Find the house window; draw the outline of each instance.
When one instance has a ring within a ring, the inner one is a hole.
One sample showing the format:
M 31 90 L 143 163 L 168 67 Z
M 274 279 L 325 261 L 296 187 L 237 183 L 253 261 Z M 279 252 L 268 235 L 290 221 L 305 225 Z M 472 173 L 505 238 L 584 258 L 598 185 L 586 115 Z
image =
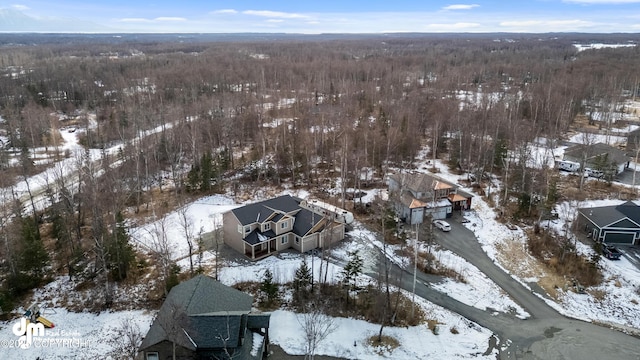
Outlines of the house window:
M 271 229 L 271 224 L 272 223 L 269 222 L 265 223 L 263 227 L 264 227 L 264 230 L 262 231 L 267 231 Z
M 147 352 L 146 355 L 146 360 L 159 360 L 159 356 L 158 352 Z
M 298 245 L 300 244 L 300 240 L 297 236 L 295 239 L 295 244 Z
M 287 236 L 283 236 L 282 238 L 281 236 L 281 244 L 286 244 L 288 243 L 288 239 Z
M 243 232 L 243 227 L 242 225 L 238 225 L 237 228 L 239 233 L 242 234 Z
M 288 221 L 285 221 L 281 223 L 281 229 L 286 229 L 288 226 Z
M 251 232 L 251 227 L 249 226 L 245 226 L 244 229 L 245 234 L 247 234 Z

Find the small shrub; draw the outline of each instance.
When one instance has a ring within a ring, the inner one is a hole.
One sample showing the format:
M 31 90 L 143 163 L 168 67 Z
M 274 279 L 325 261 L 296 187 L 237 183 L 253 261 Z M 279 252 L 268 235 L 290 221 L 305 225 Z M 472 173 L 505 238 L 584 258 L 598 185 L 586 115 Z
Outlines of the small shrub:
M 606 298 L 607 294 L 607 292 L 603 290 L 593 289 L 595 290 L 590 290 L 588 291 L 593 297 L 595 299 L 600 302 L 601 302 Z
M 383 356 L 390 355 L 394 350 L 400 346 L 400 344 L 398 340 L 390 336 L 384 335 L 380 338 L 376 335 L 369 338 L 367 342 L 369 346 L 373 347 L 378 355 Z
M 427 324 L 427 327 L 433 332 L 434 332 L 438 324 L 438 320 L 428 319 L 426 320 Z
M 459 334 L 459 331 L 456 326 L 452 326 L 450 329 L 450 332 L 453 334 Z

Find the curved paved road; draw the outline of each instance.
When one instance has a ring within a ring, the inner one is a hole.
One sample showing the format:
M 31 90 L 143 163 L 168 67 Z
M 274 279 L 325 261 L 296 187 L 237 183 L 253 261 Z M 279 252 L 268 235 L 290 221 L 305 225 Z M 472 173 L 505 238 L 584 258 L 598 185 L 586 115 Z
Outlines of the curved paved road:
M 463 304 L 420 283 L 416 287 L 416 294 L 426 299 L 451 310 L 493 331 L 500 339 L 500 359 L 629 359 L 640 360 L 640 339 L 625 334 L 619 331 L 581 321 L 568 318 L 558 313 L 538 297 L 493 263 L 479 245 L 473 233 L 457 222 L 451 221 L 452 231 L 448 233 L 436 232 L 436 239 L 439 244 L 464 258 L 483 272 L 532 315 L 529 319 L 523 320 L 507 314 L 493 315 L 489 313 Z M 410 290 L 412 286 L 412 276 L 404 276 L 403 287 Z
M 528 360 L 567 359 L 601 359 L 640 360 L 640 339 L 625 334 L 619 331 L 563 316 L 493 263 L 479 245 L 473 233 L 460 224 L 450 220 L 453 230 L 449 233 L 436 232 L 436 239 L 439 244 L 464 258 L 483 272 L 507 293 L 532 316 L 523 320 L 512 315 L 481 310 L 462 303 L 432 288 L 428 284 L 440 278 L 422 273 L 417 273 L 416 295 L 450 310 L 494 332 L 498 338 L 498 344 L 488 343 L 486 353 L 490 353 L 495 346 L 499 351 L 501 359 L 524 359 Z M 414 274 L 390 262 L 393 279 L 400 279 L 399 283 L 405 290 L 412 291 Z M 379 253 L 378 269 L 372 268 L 367 269 L 368 276 L 377 277 L 383 270 L 382 254 Z

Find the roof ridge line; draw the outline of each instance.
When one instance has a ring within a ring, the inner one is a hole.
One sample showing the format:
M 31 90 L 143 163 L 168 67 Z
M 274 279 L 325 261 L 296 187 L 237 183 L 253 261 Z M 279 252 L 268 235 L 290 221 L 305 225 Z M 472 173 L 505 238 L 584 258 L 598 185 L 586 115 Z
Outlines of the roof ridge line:
M 201 282 L 204 275 L 200 274 L 197 277 L 197 282 L 195 284 L 193 288 L 193 290 L 190 297 L 189 298 L 187 305 L 185 308 L 185 311 L 187 316 L 191 316 L 191 314 L 189 314 L 189 308 L 191 304 L 192 300 L 195 295 L 195 293 L 199 286 L 200 281 Z M 192 278 L 195 279 L 196 279 L 196 278 Z

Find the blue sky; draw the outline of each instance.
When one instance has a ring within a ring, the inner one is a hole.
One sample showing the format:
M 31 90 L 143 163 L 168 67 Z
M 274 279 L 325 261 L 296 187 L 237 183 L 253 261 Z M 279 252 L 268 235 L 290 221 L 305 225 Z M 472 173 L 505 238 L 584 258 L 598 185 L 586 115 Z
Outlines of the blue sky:
M 64 19 L 77 22 L 86 21 L 100 26 L 95 28 L 87 24 L 86 32 L 209 32 L 216 33 L 241 32 L 332 33 L 431 32 L 597 32 L 601 33 L 618 32 L 640 32 L 640 0 L 484 0 L 468 1 L 391 0 L 379 1 L 375 0 L 265 1 L 144 0 L 78 1 L 61 0 L 51 1 L 0 1 L 0 9 L 10 9 L 41 21 Z

